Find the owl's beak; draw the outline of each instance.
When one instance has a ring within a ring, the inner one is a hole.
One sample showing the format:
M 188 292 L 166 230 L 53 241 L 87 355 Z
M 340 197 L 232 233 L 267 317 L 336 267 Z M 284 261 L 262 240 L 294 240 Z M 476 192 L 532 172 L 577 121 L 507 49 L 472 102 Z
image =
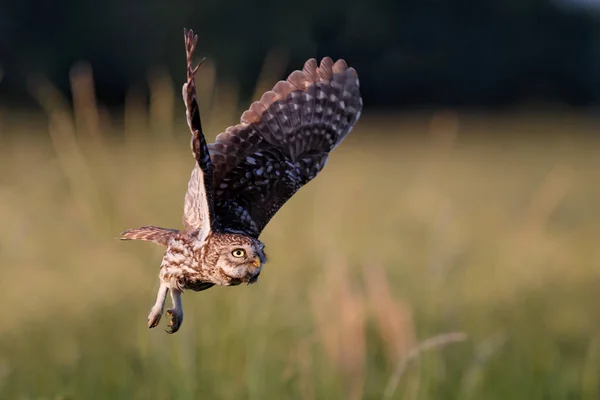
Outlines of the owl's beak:
M 252 264 L 255 268 L 259 268 L 261 265 L 261 261 L 259 256 L 255 256 L 254 260 Z

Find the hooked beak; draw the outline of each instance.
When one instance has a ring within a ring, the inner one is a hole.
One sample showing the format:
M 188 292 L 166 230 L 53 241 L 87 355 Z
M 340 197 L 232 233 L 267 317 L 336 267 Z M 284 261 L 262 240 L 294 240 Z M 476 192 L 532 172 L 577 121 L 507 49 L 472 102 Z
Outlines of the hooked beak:
M 255 268 L 259 268 L 261 265 L 261 260 L 259 256 L 255 256 L 254 260 L 252 264 Z

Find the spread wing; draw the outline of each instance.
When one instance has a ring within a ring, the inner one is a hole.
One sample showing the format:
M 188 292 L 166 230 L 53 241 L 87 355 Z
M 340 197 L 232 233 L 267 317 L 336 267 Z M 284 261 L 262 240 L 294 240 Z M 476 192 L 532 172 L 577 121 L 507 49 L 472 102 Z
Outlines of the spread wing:
M 316 60 L 312 59 L 306 62 L 302 71 L 295 71 L 284 81 L 278 82 L 272 90 L 267 92 L 242 115 L 240 124 L 228 128 L 208 146 L 214 167 L 215 203 L 215 214 L 219 228 L 227 231 L 244 233 L 257 238 L 273 216 L 293 194 L 317 175 L 324 166 L 330 153 L 352 129 L 360 116 L 362 104 L 357 73 L 342 60 L 333 63 L 332 59 L 327 57 L 317 66 Z
M 214 191 L 213 180 L 213 166 L 205 138 L 202 131 L 199 108 L 197 100 L 194 76 L 200 64 L 192 69 L 193 55 L 197 41 L 197 36 L 190 30 L 189 32 L 184 29 L 185 43 L 187 59 L 187 81 L 183 86 L 182 93 L 186 109 L 187 122 L 191 132 L 191 147 L 196 163 L 191 175 L 184 203 L 184 210 L 183 223 L 187 231 L 199 230 L 199 236 L 203 238 L 207 236 L 211 229 L 214 219 L 213 195 Z

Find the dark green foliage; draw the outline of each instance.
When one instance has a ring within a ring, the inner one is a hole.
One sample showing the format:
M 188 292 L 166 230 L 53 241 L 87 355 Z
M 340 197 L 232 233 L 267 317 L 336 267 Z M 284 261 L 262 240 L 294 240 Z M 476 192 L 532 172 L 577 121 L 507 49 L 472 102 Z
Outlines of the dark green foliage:
M 157 66 L 167 67 L 177 84 L 182 81 L 184 68 L 183 27 L 192 28 L 200 35 L 199 56 L 205 54 L 217 61 L 220 78 L 238 82 L 248 98 L 265 56 L 270 50 L 281 49 L 289 55 L 288 71 L 299 68 L 308 57 L 343 57 L 359 70 L 366 106 L 462 105 L 493 106 L 533 100 L 556 101 L 579 105 L 600 101 L 600 39 L 598 15 L 589 10 L 568 9 L 548 0 L 426 1 L 354 0 L 343 1 L 307 0 L 303 2 L 219 0 L 165 2 L 154 0 L 130 2 L 111 0 L 100 2 L 62 1 L 48 3 L 32 0 L 0 0 L 0 65 L 5 71 L 5 79 L 0 85 L 0 96 L 11 103 L 28 100 L 25 79 L 35 73 L 46 74 L 64 90 L 68 90 L 68 73 L 74 62 L 85 59 L 93 65 L 99 98 L 106 104 L 120 104 L 131 85 L 145 85 L 148 71 Z

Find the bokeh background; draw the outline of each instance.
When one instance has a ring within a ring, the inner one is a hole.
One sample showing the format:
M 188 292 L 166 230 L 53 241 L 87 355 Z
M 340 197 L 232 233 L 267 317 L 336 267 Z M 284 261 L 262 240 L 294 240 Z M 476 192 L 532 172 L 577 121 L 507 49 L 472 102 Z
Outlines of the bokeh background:
M 600 118 L 600 2 L 592 0 L 383 1 L 371 0 L 280 2 L 268 1 L 78 2 L 0 1 L 0 300 L 4 310 L 0 319 L 0 399 L 600 399 Z M 365 110 L 354 131 L 334 153 L 324 171 L 284 206 L 262 234 L 270 259 L 257 285 L 184 294 L 185 322 L 176 336 L 146 326 L 146 317 L 155 297 L 162 250 L 153 244 L 115 241 L 120 230 L 151 224 L 179 229 L 187 180 L 193 165 L 180 90 L 184 77 L 183 27 L 194 29 L 200 37 L 197 57 L 209 57 L 197 76 L 204 128 L 209 141 L 237 120 L 250 103 L 310 57 L 343 58 L 360 73 Z

